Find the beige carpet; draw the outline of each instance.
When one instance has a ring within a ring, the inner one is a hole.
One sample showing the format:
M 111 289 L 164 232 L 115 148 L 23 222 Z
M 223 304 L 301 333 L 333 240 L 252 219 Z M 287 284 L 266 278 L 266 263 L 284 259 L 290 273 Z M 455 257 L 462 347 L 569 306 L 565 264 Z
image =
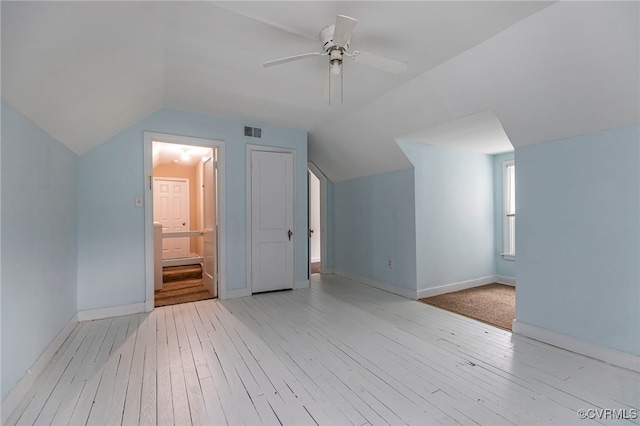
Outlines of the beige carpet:
M 202 278 L 195 280 L 188 280 L 165 283 L 162 289 L 154 292 L 154 306 L 157 307 L 197 301 L 201 300 L 212 299 L 213 295 L 204 287 Z
M 456 313 L 511 331 L 512 327 L 512 323 L 515 318 L 515 287 L 495 283 L 460 291 L 427 298 L 419 299 L 421 302 L 441 308 Z

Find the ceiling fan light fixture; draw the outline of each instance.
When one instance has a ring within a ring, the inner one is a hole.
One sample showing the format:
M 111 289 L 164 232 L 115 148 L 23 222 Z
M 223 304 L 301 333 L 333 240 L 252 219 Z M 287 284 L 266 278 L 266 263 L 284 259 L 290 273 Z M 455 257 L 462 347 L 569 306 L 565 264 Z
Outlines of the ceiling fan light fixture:
M 181 160 L 185 162 L 189 161 L 190 160 L 190 156 L 188 150 L 189 149 L 184 148 L 182 153 L 181 156 Z
M 331 68 L 330 66 L 331 73 L 335 75 L 339 75 L 341 72 L 341 61 L 337 60 L 333 60 L 331 63 Z

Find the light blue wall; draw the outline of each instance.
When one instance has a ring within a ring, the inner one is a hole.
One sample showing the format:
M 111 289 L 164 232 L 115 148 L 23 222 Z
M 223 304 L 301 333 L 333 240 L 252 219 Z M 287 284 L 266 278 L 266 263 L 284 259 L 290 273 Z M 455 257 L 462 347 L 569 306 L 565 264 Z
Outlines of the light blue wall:
M 334 246 L 335 242 L 334 235 L 334 221 L 333 204 L 334 197 L 333 182 L 327 180 L 327 191 L 326 198 L 327 207 L 326 205 L 327 213 L 327 268 L 333 269 L 335 264 L 334 259 Z
M 483 278 L 495 275 L 494 239 L 493 178 L 493 161 L 491 156 L 459 150 L 435 147 L 403 141 L 398 144 L 415 167 L 415 184 L 416 254 L 418 290 Z
M 2 103 L 1 122 L 2 155 L 1 159 L 2 205 L 1 225 L 2 251 L 1 358 L 1 393 L 3 399 L 76 313 L 76 265 L 77 255 L 76 210 L 77 156 L 72 152 L 6 103 Z
M 259 144 L 296 149 L 296 227 L 300 230 L 307 230 L 307 132 L 262 125 L 262 139 L 243 137 L 243 127 L 246 123 L 236 120 L 165 109 L 162 109 L 132 126 L 80 157 L 78 195 L 79 203 L 78 308 L 82 310 L 143 302 L 145 297 L 144 232 L 144 209 L 134 207 L 134 196 L 144 195 L 143 135 L 145 131 L 220 140 L 226 141 L 226 167 L 227 289 L 246 288 L 246 144 Z M 307 280 L 307 232 L 297 232 L 297 280 Z
M 640 126 L 618 129 L 522 148 L 516 150 L 517 224 L 517 320 L 529 324 L 632 354 L 640 355 Z
M 398 287 L 415 290 L 416 281 L 415 246 L 414 170 L 410 169 L 333 183 L 333 260 L 335 268 Z M 389 258 L 393 259 L 393 267 L 388 269 L 387 262 Z
M 516 260 L 506 260 L 500 255 L 504 250 L 503 232 L 504 228 L 504 218 L 503 173 L 503 162 L 514 159 L 514 152 L 513 152 L 493 156 L 494 184 L 494 222 L 495 236 L 494 251 L 496 262 L 496 275 L 503 277 L 516 279 Z

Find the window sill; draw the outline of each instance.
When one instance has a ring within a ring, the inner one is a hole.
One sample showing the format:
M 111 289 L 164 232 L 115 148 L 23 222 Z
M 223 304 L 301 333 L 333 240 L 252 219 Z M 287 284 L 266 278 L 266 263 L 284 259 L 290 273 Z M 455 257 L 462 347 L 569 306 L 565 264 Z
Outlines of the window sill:
M 513 261 L 515 261 L 516 260 L 515 255 L 511 254 L 501 253 L 501 256 L 502 254 L 504 260 Z

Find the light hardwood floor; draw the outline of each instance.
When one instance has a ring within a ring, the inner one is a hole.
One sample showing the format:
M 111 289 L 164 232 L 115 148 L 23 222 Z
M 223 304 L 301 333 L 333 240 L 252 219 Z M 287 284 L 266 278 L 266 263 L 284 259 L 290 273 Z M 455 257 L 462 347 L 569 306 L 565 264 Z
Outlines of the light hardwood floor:
M 79 323 L 32 390 L 10 417 L 8 424 L 145 424 L 178 425 L 201 424 L 337 425 L 412 424 L 638 424 L 638 419 L 611 419 L 616 416 L 633 417 L 640 404 L 640 374 L 555 348 L 416 301 L 412 301 L 331 275 L 314 275 L 310 289 L 271 293 L 227 301 L 209 300 L 155 309 L 152 313 Z M 578 410 L 612 409 L 614 413 L 595 420 L 580 420 Z

